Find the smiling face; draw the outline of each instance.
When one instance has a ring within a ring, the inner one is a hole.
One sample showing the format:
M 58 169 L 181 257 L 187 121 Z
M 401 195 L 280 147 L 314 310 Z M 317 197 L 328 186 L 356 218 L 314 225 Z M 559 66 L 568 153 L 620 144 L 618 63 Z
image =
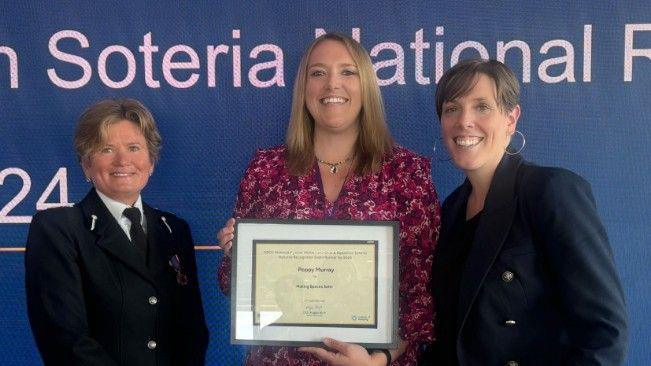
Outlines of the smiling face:
M 517 124 L 520 112 L 520 107 L 516 105 L 512 111 L 502 111 L 496 100 L 496 87 L 491 78 L 484 74 L 480 73 L 474 77 L 474 85 L 467 94 L 443 103 L 441 117 L 442 133 L 445 144 L 455 164 L 467 174 L 488 174 L 492 175 L 503 155 Z
M 361 92 L 361 84 L 357 66 L 347 49 L 342 43 L 334 40 L 325 40 L 314 47 L 308 61 L 307 78 L 305 88 L 305 102 L 308 110 L 315 121 L 315 127 L 317 131 L 321 129 L 333 132 L 344 132 L 358 129 L 358 118 L 362 107 Z
M 141 191 L 147 183 L 149 177 L 153 171 L 153 166 L 145 138 L 136 124 L 126 119 L 109 125 L 105 140 L 87 157 L 82 160 L 82 165 L 85 175 L 92 180 L 94 188 L 113 199 L 131 206 L 136 201 Z

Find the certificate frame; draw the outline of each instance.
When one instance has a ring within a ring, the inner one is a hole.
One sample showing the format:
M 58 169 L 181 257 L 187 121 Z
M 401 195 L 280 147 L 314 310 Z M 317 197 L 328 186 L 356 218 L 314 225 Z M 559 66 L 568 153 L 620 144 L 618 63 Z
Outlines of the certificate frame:
M 399 226 L 398 221 L 300 220 L 236 219 L 233 243 L 231 270 L 231 343 L 241 345 L 303 346 L 322 345 L 322 339 L 327 336 L 346 342 L 355 343 L 368 348 L 398 348 L 398 248 Z

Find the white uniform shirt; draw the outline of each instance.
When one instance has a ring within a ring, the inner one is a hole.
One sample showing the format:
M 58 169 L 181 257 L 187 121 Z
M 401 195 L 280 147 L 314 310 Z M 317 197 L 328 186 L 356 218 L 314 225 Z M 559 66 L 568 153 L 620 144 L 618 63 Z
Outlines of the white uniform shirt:
M 130 234 L 131 222 L 127 217 L 123 215 L 123 211 L 127 208 L 132 207 L 120 202 L 112 199 L 107 196 L 98 190 L 96 192 L 111 214 L 114 217 L 129 239 L 131 240 Z M 147 232 L 146 221 L 144 215 L 144 213 L 141 196 L 139 195 L 136 201 L 133 206 L 139 209 L 141 214 L 141 224 L 145 233 Z

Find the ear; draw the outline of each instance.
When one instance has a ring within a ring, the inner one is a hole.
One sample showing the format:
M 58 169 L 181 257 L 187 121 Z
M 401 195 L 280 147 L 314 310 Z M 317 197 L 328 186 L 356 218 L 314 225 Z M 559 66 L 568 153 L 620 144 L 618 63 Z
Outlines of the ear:
M 517 124 L 520 116 L 521 110 L 520 106 L 516 105 L 507 115 L 507 117 L 508 123 L 507 121 L 508 132 L 509 136 L 513 134 L 517 128 Z
M 80 164 L 86 178 L 89 178 L 89 170 L 91 166 L 91 160 L 90 156 L 86 156 L 88 157 L 82 157 Z

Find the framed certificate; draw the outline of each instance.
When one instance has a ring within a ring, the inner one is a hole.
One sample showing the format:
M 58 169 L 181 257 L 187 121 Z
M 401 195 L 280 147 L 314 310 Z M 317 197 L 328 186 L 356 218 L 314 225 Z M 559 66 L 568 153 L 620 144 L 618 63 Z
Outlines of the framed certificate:
M 371 348 L 396 348 L 398 344 L 397 330 L 398 326 L 398 223 L 391 221 L 357 221 L 261 220 L 240 219 L 236 221 L 232 252 L 231 285 L 231 343 L 255 345 L 291 345 L 295 346 L 320 345 L 325 336 Z

